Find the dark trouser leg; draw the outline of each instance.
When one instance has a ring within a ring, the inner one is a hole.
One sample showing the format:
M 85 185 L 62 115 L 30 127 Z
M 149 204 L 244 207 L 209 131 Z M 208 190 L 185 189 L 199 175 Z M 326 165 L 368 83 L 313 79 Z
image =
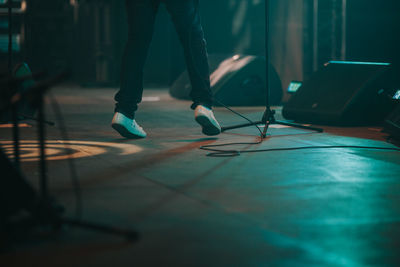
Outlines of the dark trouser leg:
M 134 118 L 134 114 L 137 109 L 137 105 L 141 102 L 143 90 L 143 69 L 152 37 L 153 33 L 155 17 L 159 6 L 160 0 L 125 0 L 126 4 L 127 18 L 129 30 L 128 35 L 128 39 L 122 59 L 121 74 L 121 82 L 120 89 L 115 96 L 116 104 L 115 111 L 121 112 L 128 117 Z
M 194 103 L 191 108 L 193 108 L 198 104 L 202 104 L 211 108 L 212 104 L 212 93 L 210 87 L 209 68 L 207 50 L 198 7 L 198 0 L 164 0 L 178 34 L 184 50 L 184 55 L 190 79 L 192 86 L 191 97 Z

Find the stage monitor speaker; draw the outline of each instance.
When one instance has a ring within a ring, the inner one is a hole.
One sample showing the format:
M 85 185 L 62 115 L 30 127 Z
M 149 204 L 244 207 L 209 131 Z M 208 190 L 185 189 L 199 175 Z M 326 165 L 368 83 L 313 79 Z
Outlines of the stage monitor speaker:
M 265 69 L 266 63 L 264 58 L 255 56 L 236 55 L 221 59 L 221 55 L 210 55 L 209 57 L 211 76 L 210 74 L 211 87 L 214 97 L 226 105 L 231 106 L 264 106 L 266 103 Z M 190 96 L 191 86 L 187 71 L 184 71 L 173 84 L 170 88 L 170 95 L 179 99 L 190 100 Z M 271 105 L 277 105 L 281 103 L 283 92 L 280 78 L 275 69 L 270 65 L 270 99 L 269 101 Z M 219 106 L 218 101 L 214 105 Z
M 1 94 L 2 99 L 0 102 L 0 106 L 6 106 L 10 103 L 5 102 L 9 101 L 11 96 L 18 92 L 23 93 L 27 91 L 30 88 L 36 84 L 32 76 L 32 73 L 27 63 L 19 63 L 14 67 L 13 73 L 15 78 L 26 78 L 21 82 L 14 88 L 8 88 L 8 85 L 2 85 L 6 87 L 6 90 L 1 91 L 0 96 Z M 21 120 L 25 119 L 26 117 L 30 118 L 34 117 L 36 112 L 36 108 L 28 101 L 26 99 L 22 99 L 18 104 L 18 119 Z M 12 114 L 11 110 L 6 110 L 4 113 L 0 114 L 0 123 L 5 123 L 12 122 Z
M 283 116 L 287 119 L 293 120 L 301 122 L 330 125 L 351 126 L 374 124 L 382 122 L 385 117 L 392 109 L 393 105 L 389 95 L 393 90 L 392 86 L 389 82 L 390 68 L 390 64 L 386 63 L 349 62 L 343 61 L 331 61 L 318 71 L 312 75 L 310 79 L 305 82 L 283 107 Z
M 385 119 L 384 126 L 384 132 L 390 133 L 389 134 L 390 136 L 400 141 L 400 104 L 399 102 L 393 112 L 389 114 L 389 116 Z

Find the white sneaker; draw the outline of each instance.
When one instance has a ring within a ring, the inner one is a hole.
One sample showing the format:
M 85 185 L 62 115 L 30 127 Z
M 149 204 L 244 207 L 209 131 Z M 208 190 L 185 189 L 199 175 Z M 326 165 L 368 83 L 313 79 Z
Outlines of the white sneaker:
M 221 133 L 221 128 L 218 122 L 215 118 L 212 110 L 202 105 L 198 105 L 195 110 L 195 119 L 202 127 L 202 132 L 206 135 L 212 136 L 213 135 L 217 135 Z
M 111 126 L 122 136 L 126 138 L 133 139 L 145 138 L 147 135 L 143 128 L 138 125 L 135 120 L 133 120 L 127 117 L 123 114 L 118 112 L 116 112 L 113 117 Z

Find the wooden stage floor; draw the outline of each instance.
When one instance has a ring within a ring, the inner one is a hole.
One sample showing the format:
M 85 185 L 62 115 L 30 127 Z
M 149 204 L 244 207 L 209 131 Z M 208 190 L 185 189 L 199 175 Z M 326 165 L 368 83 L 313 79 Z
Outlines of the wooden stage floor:
M 166 90 L 146 90 L 144 100 L 137 115 L 137 120 L 148 133 L 148 138 L 141 140 L 126 140 L 119 137 L 110 126 L 113 113 L 113 89 L 68 87 L 64 86 L 52 90 L 62 109 L 70 138 L 70 147 L 65 149 L 58 125 L 47 127 L 50 185 L 52 194 L 66 209 L 66 216 L 75 216 L 75 197 L 66 154 L 74 155 L 83 197 L 83 219 L 137 230 L 141 237 L 138 242 L 132 243 L 118 237 L 71 227 L 51 236 L 31 237 L 23 243 L 11 244 L 0 253 L 0 266 L 202 266 L 400 266 L 400 153 L 395 151 L 347 148 L 320 148 L 243 154 L 237 157 L 206 157 L 207 152 L 199 149 L 200 145 L 236 142 L 252 142 L 257 140 L 257 129 L 252 127 L 231 131 L 214 138 L 203 136 L 189 108 L 191 102 L 172 99 Z M 393 147 L 378 127 L 341 128 L 324 126 L 325 133 L 317 133 L 272 124 L 268 137 L 262 144 L 237 146 L 237 149 L 293 148 L 307 146 L 354 146 Z M 22 128 L 23 169 L 29 181 L 36 186 L 38 182 L 36 139 L 36 126 Z M 246 122 L 223 108 L 215 108 L 215 115 L 223 126 Z M 261 118 L 263 107 L 243 107 L 236 109 L 255 121 Z M 0 128 L 2 147 L 11 153 L 11 129 Z M 58 122 L 49 104 L 47 119 Z

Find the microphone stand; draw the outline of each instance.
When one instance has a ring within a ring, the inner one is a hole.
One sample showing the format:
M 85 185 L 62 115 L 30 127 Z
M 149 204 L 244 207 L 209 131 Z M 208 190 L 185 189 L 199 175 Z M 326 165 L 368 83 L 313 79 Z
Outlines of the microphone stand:
M 280 121 L 275 119 L 275 110 L 272 110 L 269 101 L 270 97 L 269 74 L 269 54 L 270 49 L 269 44 L 269 19 L 270 21 L 269 15 L 270 9 L 269 4 L 269 0 L 265 0 L 265 44 L 266 66 L 266 71 L 265 75 L 266 79 L 266 105 L 264 113 L 261 120 L 256 122 L 242 124 L 231 126 L 226 127 L 222 127 L 221 130 L 223 132 L 234 129 L 242 128 L 250 126 L 256 126 L 260 124 L 265 124 L 261 138 L 266 138 L 268 129 L 270 124 L 276 124 L 299 128 L 319 132 L 323 132 L 323 129 L 303 125 L 284 121 Z
M 15 103 L 11 108 L 12 122 L 13 126 L 12 131 L 14 143 L 14 164 L 15 166 L 19 171 L 20 167 L 20 144 L 19 140 L 18 113 L 18 103 Z M 12 42 L 12 12 L 13 2 L 12 0 L 8 0 L 7 8 L 8 10 L 8 71 L 9 77 L 13 77 L 12 68 L 12 56 L 13 50 L 12 52 L 13 47 Z
M 33 224 L 45 225 L 49 225 L 58 230 L 62 225 L 69 225 L 102 232 L 110 234 L 122 236 L 132 241 L 136 241 L 139 237 L 139 233 L 132 230 L 119 228 L 85 221 L 78 219 L 74 219 L 66 218 L 61 215 L 64 209 L 56 203 L 50 196 L 48 188 L 48 183 L 45 144 L 45 124 L 48 123 L 45 119 L 44 108 L 44 94 L 51 86 L 66 78 L 66 72 L 54 78 L 39 83 L 29 88 L 23 92 L 17 92 L 10 100 L 10 107 L 12 111 L 14 150 L 14 155 L 15 159 L 14 166 L 18 171 L 20 168 L 20 150 L 18 116 L 18 105 L 23 98 L 32 98 L 37 106 L 38 110 L 38 132 L 40 156 L 39 168 L 40 178 L 40 190 L 37 201 L 36 207 L 32 210 Z M 14 77 L 12 69 L 12 8 L 13 4 L 12 0 L 8 0 L 8 21 L 9 25 L 8 34 L 8 66 L 9 78 L 7 83 L 13 88 L 17 88 L 20 82 L 33 75 L 30 72 L 28 76 L 18 78 Z
M 30 88 L 25 93 L 20 93 L 14 98 L 17 102 L 24 98 L 32 98 L 34 103 L 37 107 L 38 111 L 38 133 L 40 157 L 39 167 L 40 179 L 40 190 L 38 196 L 37 206 L 34 211 L 33 214 L 34 223 L 41 225 L 49 225 L 58 230 L 62 225 L 68 225 L 115 235 L 122 236 L 131 241 L 136 241 L 139 237 L 138 232 L 131 230 L 84 221 L 80 219 L 72 219 L 64 217 L 61 214 L 64 210 L 62 206 L 58 205 L 52 198 L 49 193 L 48 184 L 45 144 L 45 122 L 46 124 L 44 109 L 44 94 L 53 85 L 64 79 L 68 73 L 63 73 L 53 78 L 42 82 L 41 82 Z

